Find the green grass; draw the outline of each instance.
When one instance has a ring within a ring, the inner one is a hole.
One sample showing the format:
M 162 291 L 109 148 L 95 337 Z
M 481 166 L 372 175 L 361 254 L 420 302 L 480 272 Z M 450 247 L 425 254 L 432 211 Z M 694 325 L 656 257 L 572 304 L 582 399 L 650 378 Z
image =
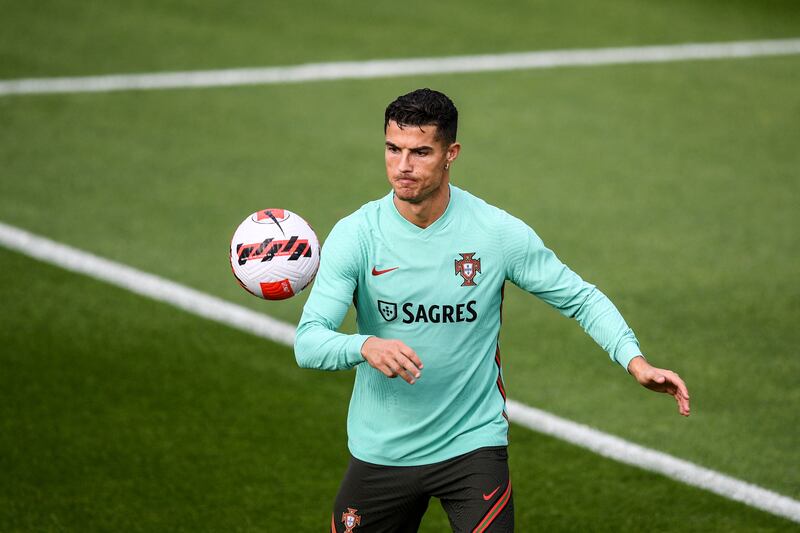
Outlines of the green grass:
M 679 1 L 637 0 L 562 2 L 555 0 L 514 0 L 498 5 L 488 2 L 445 0 L 434 2 L 413 0 L 402 3 L 356 1 L 316 2 L 277 2 L 158 0 L 69 2 L 48 0 L 32 3 L 0 1 L 0 78 L 90 74 L 288 64 L 313 61 L 431 56 L 545 49 L 795 37 L 800 36 L 800 11 L 792 0 Z
M 671 400 L 638 388 L 577 326 L 517 289 L 507 290 L 502 341 L 507 389 L 513 398 L 800 499 L 798 450 L 800 311 L 800 179 L 800 57 L 783 57 L 197 90 L 1 97 L 0 105 L 0 220 L 161 275 L 290 322 L 297 322 L 305 296 L 269 305 L 245 294 L 231 277 L 226 255 L 229 237 L 244 215 L 263 207 L 285 207 L 302 213 L 324 238 L 336 220 L 387 191 L 382 158 L 382 111 L 392 97 L 425 84 L 450 93 L 461 110 L 460 140 L 465 147 L 453 173 L 456 183 L 529 222 L 566 263 L 609 295 L 625 315 L 654 363 L 680 371 L 692 391 L 693 415 L 680 419 Z M 323 526 L 346 461 L 344 422 L 352 375 L 303 372 L 295 367 L 291 351 L 0 250 L 0 531 L 316 530 Z M 619 2 L 406 3 L 220 4 L 177 2 L 0 3 L 0 78 L 288 64 L 304 62 L 624 45 L 799 37 L 800 11 L 790 1 Z M 788 530 L 792 525 L 703 492 L 604 459 L 513 426 L 511 458 L 521 530 Z M 442 512 L 433 504 L 424 531 L 440 531 L 447 526 Z
M 0 531 L 316 531 L 326 528 L 329 510 L 346 462 L 345 413 L 353 373 L 334 374 L 301 370 L 295 366 L 290 349 L 214 324 L 95 281 L 47 266 L 10 252 L 0 250 L 0 295 L 6 304 L 0 310 L 2 354 L 0 384 Z M 652 474 L 612 462 L 564 443 L 513 426 L 511 456 L 518 530 L 665 531 L 787 531 L 791 523 Z M 441 532 L 447 528 L 446 517 L 434 500 L 421 531 Z
M 248 296 L 232 281 L 227 264 L 226 246 L 233 229 L 246 214 L 269 205 L 300 211 L 324 237 L 335 220 L 386 191 L 381 158 L 381 113 L 387 99 L 416 85 L 430 84 L 452 93 L 462 111 L 461 139 L 465 148 L 454 170 L 455 182 L 529 221 L 570 266 L 603 289 L 623 311 L 653 362 L 679 371 L 689 382 L 695 406 L 692 419 L 679 418 L 670 400 L 641 390 L 574 325 L 528 296 L 510 290 L 502 339 L 509 394 L 514 398 L 799 498 L 800 476 L 785 466 L 797 463 L 799 393 L 792 377 L 798 375 L 799 307 L 797 244 L 800 155 L 797 151 L 800 59 L 781 58 L 423 78 L 223 90 L 31 97 L 0 100 L 0 112 L 7 127 L 0 130 L 0 219 L 185 283 L 295 323 L 304 298 L 269 305 Z

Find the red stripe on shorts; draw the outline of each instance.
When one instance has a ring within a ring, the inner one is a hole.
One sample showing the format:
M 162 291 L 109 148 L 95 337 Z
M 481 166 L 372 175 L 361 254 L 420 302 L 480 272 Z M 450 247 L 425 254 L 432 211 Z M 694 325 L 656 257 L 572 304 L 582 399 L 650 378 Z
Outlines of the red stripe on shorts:
M 500 513 L 503 510 L 510 500 L 511 490 L 511 483 L 510 479 L 506 489 L 499 499 L 489 511 L 484 516 L 478 524 L 473 530 L 473 533 L 481 533 L 485 531 L 497 517 Z

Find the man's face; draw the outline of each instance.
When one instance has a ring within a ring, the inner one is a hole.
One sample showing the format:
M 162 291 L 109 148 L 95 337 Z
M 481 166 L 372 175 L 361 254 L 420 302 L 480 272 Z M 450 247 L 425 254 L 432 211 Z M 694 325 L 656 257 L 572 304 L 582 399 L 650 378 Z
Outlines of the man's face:
M 442 141 L 435 139 L 436 125 L 410 126 L 399 127 L 396 122 L 390 121 L 387 126 L 385 138 L 385 157 L 387 177 L 398 200 L 414 203 L 419 203 L 425 200 L 442 188 L 448 185 L 448 173 L 444 166 L 457 155 L 459 146 L 456 142 L 448 147 Z

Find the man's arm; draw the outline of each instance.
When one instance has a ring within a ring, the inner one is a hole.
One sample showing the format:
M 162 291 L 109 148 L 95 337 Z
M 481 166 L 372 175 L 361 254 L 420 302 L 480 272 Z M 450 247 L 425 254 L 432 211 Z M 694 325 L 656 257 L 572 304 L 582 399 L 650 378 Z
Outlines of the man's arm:
M 364 335 L 350 335 L 337 332 L 351 303 L 358 279 L 360 264 L 360 250 L 353 220 L 344 219 L 334 227 L 325 242 L 321 255 L 320 267 L 297 329 L 295 341 L 295 354 L 298 365 L 304 368 L 312 368 L 326 370 L 337 370 L 351 368 L 364 360 L 361 354 L 361 347 L 369 337 Z
M 642 354 L 636 337 L 612 302 L 598 289 L 584 280 L 560 261 L 531 228 L 514 218 L 514 223 L 510 232 L 513 238 L 509 248 L 507 260 L 507 278 L 523 289 L 533 294 L 553 307 L 566 317 L 575 319 L 581 326 L 609 355 L 611 359 L 626 369 L 633 358 Z
M 559 260 L 553 252 L 546 247 L 536 233 L 522 222 L 517 221 L 515 236 L 516 246 L 512 247 L 508 259 L 508 279 L 546 302 L 568 317 L 575 318 L 586 332 L 618 363 L 636 378 L 639 383 L 652 390 L 673 395 L 678 403 L 680 413 L 687 417 L 689 413 L 689 394 L 683 381 L 673 371 L 652 367 L 643 357 L 636 337 L 612 302 L 597 288 L 583 280 Z
M 349 335 L 337 332 L 351 303 L 358 281 L 361 262 L 360 240 L 353 220 L 345 219 L 334 227 L 324 244 L 320 267 L 313 287 L 297 329 L 295 341 L 295 354 L 298 365 L 304 368 L 327 370 L 349 369 L 366 360 L 369 364 L 390 378 L 400 376 L 412 385 L 419 376 L 422 364 L 415 352 L 402 341 L 357 334 Z

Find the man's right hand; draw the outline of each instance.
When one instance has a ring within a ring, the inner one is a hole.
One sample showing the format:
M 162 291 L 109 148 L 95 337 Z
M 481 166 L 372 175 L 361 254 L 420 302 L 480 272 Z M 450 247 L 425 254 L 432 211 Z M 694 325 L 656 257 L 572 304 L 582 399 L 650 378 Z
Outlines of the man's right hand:
M 414 351 L 400 340 L 378 338 L 373 336 L 367 339 L 361 347 L 361 354 L 370 366 L 380 371 L 389 378 L 401 377 L 410 384 L 414 384 L 417 378 L 421 377 L 422 362 Z

